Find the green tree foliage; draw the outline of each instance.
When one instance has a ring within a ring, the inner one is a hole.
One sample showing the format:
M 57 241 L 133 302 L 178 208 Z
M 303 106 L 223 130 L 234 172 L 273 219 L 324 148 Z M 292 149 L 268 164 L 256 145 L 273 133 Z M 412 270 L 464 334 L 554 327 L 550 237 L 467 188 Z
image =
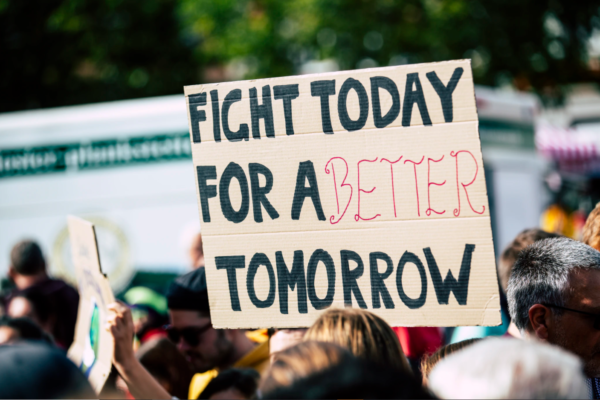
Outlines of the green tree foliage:
M 0 69 L 1 111 L 180 93 L 183 85 L 218 80 L 280 76 L 298 73 L 308 61 L 332 60 L 341 70 L 471 57 L 476 82 L 488 85 L 512 84 L 523 90 L 533 89 L 555 97 L 561 84 L 600 80 L 598 60 L 589 60 L 588 40 L 594 32 L 600 37 L 600 0 L 227 0 L 38 0 L 32 1 L 0 0 L 0 49 L 3 59 Z
M 194 61 L 191 49 L 196 44 L 183 37 L 174 11 L 176 0 L 38 0 L 34 1 L 0 0 L 0 53 L 3 57 L 0 66 L 0 112 L 30 108 L 47 107 L 167 94 L 181 93 L 182 84 L 199 81 L 199 62 Z

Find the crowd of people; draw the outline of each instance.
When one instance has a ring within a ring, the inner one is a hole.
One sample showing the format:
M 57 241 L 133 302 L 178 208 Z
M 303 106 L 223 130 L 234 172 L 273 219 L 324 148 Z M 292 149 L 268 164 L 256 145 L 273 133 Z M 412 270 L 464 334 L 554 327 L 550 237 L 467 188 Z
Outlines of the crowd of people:
M 34 241 L 25 240 L 15 245 L 11 253 L 9 276 L 15 287 L 2 297 L 0 305 L 0 398 L 191 398 L 195 399 L 356 398 L 442 398 L 561 399 L 600 398 L 600 205 L 588 217 L 581 242 L 537 229 L 525 230 L 501 253 L 498 266 L 503 324 L 498 327 L 418 328 L 391 327 L 374 313 L 361 309 L 328 309 L 307 329 L 264 329 L 260 330 L 216 329 L 212 328 L 201 236 L 197 238 L 190 253 L 195 269 L 173 280 L 165 295 L 143 287 L 132 288 L 122 296 L 123 301 L 111 304 L 105 327 L 114 339 L 113 369 L 101 393 L 95 394 L 83 373 L 66 357 L 66 351 L 73 341 L 79 297 L 77 291 L 62 281 L 49 277 L 41 250 Z

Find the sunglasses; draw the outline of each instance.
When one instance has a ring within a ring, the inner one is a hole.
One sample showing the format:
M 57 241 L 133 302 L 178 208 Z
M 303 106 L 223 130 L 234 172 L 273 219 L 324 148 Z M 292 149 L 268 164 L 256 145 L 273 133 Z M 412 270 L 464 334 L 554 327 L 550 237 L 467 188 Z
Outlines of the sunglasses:
M 554 308 L 586 315 L 594 318 L 593 325 L 593 326 L 596 330 L 600 330 L 600 314 L 595 314 L 578 310 L 568 308 L 552 304 L 541 304 L 544 305 L 544 306 Z
M 200 338 L 202 334 L 212 327 L 210 323 L 203 327 L 188 327 L 181 329 L 177 329 L 169 325 L 164 327 L 168 337 L 173 343 L 178 344 L 182 338 L 189 346 L 196 347 L 200 342 Z

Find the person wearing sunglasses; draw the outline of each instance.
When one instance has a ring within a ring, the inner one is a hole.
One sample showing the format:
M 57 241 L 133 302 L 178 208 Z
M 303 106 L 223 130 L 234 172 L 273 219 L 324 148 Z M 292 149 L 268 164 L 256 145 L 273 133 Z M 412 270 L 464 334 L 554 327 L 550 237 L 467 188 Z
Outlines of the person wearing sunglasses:
M 580 357 L 584 365 L 584 371 L 588 378 L 588 390 L 591 398 L 600 399 L 600 252 L 583 243 L 566 238 L 553 238 L 539 241 L 529 246 L 521 252 L 514 266 L 508 282 L 507 296 L 511 318 L 522 334 L 524 339 L 537 339 L 560 347 Z
M 178 350 L 185 356 L 196 374 L 190 385 L 189 398 L 196 398 L 220 370 L 232 367 L 243 368 L 253 368 L 260 373 L 269 367 L 269 340 L 251 340 L 261 335 L 250 335 L 244 330 L 213 329 L 211 322 L 205 274 L 205 269 L 201 267 L 175 279 L 167 292 L 167 303 L 171 322 L 165 329 L 170 340 L 177 345 Z M 134 397 L 153 398 L 164 398 L 165 393 L 152 384 L 148 383 L 148 378 L 136 363 L 134 353 L 130 350 L 133 327 L 129 328 L 131 315 L 128 309 L 117 302 L 110 307 L 115 314 L 109 318 L 109 327 L 115 339 L 115 366 L 127 384 Z M 156 389 L 154 393 L 149 392 Z

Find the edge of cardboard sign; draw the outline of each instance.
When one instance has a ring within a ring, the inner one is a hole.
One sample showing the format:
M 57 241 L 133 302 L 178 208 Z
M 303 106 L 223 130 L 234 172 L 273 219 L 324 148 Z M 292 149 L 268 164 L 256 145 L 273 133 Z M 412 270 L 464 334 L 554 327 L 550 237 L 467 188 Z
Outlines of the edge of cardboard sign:
M 361 73 L 377 70 L 382 71 L 396 69 L 401 69 L 418 68 L 425 65 L 447 64 L 460 63 L 467 63 L 471 66 L 471 59 L 458 59 L 452 60 L 402 65 L 370 68 L 351 70 L 345 70 L 312 74 L 288 75 L 284 76 L 254 79 L 250 79 L 213 83 L 189 85 L 184 86 L 184 95 L 187 96 L 195 94 L 202 93 L 204 87 L 217 86 L 227 84 L 234 84 L 244 82 L 266 82 L 274 79 L 287 78 L 305 78 L 308 76 L 320 76 L 324 77 L 346 73 L 354 72 Z
M 498 293 L 494 293 L 489 298 L 484 307 L 480 309 L 481 318 L 479 323 L 474 323 L 473 326 L 497 326 L 501 324 L 500 311 L 500 297 Z M 218 83 L 190 85 L 184 87 L 184 94 L 186 98 L 186 104 L 189 95 L 201 93 L 208 87 L 215 87 L 226 84 L 231 85 L 242 82 L 267 82 L 281 78 L 291 78 L 306 79 L 307 75 L 291 75 L 289 76 L 233 81 Z M 402 65 L 404 66 L 394 66 L 364 69 L 357 71 L 361 73 L 368 73 L 374 70 L 382 71 L 404 69 L 416 69 L 428 65 L 453 64 L 467 63 L 472 72 L 470 59 L 460 59 L 447 61 Z M 312 74 L 313 76 L 326 77 L 338 75 L 346 73 L 350 73 L 354 70 L 346 70 L 316 74 Z M 473 89 L 472 93 L 476 119 L 475 122 L 479 125 L 477 105 L 475 97 L 475 92 Z M 480 154 L 481 154 L 481 141 L 478 127 L 477 130 Z M 240 326 L 229 326 L 218 324 L 220 328 L 229 328 L 231 327 L 240 328 Z M 491 220 L 488 214 L 488 228 L 491 236 Z M 492 239 L 492 251 L 494 260 L 496 257 Z M 484 187 L 486 198 L 488 198 L 487 187 Z M 248 326 L 243 328 L 257 328 L 260 324 L 256 326 Z M 305 327 L 307 324 L 301 324 L 293 327 Z M 190 134 L 190 141 L 194 144 Z M 416 324 L 411 326 L 425 326 Z M 188 124 L 190 123 L 188 112 Z M 495 269 L 495 265 L 489 268 Z M 459 326 L 458 325 L 446 325 L 448 326 Z M 411 128 L 419 125 L 408 127 Z M 493 306 L 497 303 L 497 307 Z
M 94 253 L 93 268 L 92 273 L 98 281 L 100 291 L 105 299 L 107 304 L 114 301 L 114 296 L 108 280 L 102 271 L 97 236 L 94 224 L 84 219 L 70 215 L 67 216 L 69 229 L 69 238 L 72 234 L 83 233 L 87 235 L 91 233 L 93 240 Z M 104 338 L 101 343 L 105 344 L 99 349 L 100 354 L 88 378 L 91 385 L 96 393 L 100 393 L 108 378 L 112 367 L 112 355 L 114 343 L 110 334 L 101 325 L 100 330 L 100 337 Z M 85 346 L 82 342 L 83 338 L 88 334 L 86 329 L 89 329 L 89 321 L 81 319 L 89 316 L 88 311 L 85 307 L 90 306 L 86 299 L 84 299 L 84 294 L 80 292 L 80 299 L 75 329 L 74 341 L 68 350 L 67 355 L 77 366 L 81 363 Z M 81 279 L 80 274 L 80 267 L 75 266 L 78 281 Z M 78 292 L 81 286 L 78 283 Z M 76 229 L 72 232 L 71 227 Z M 80 232 L 84 230 L 88 232 Z M 80 226 L 73 226 L 76 224 Z

